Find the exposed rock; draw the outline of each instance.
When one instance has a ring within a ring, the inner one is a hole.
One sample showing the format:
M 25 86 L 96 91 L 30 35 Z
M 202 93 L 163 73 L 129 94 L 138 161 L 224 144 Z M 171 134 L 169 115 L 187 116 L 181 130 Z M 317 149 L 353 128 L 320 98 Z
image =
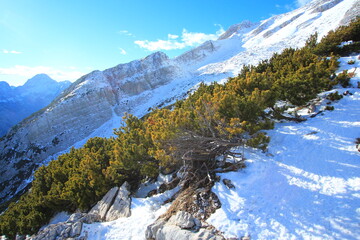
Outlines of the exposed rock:
M 225 186 L 229 189 L 232 189 L 236 187 L 232 184 L 231 180 L 227 179 L 223 179 L 223 182 Z
M 122 217 L 129 217 L 131 214 L 130 208 L 131 206 L 131 200 L 130 196 L 129 198 L 130 192 L 129 193 L 130 186 L 126 181 L 120 188 L 117 194 L 113 203 L 109 209 L 105 217 L 106 221 L 112 221 Z
M 190 214 L 186 212 L 180 211 L 176 215 L 171 217 L 167 222 L 163 219 L 159 219 L 154 223 L 147 227 L 145 235 L 148 240 L 152 239 L 159 240 L 224 240 L 224 238 L 216 231 L 211 227 L 202 228 L 199 220 L 195 218 Z
M 77 236 L 81 234 L 82 227 L 82 223 L 80 222 L 76 222 L 72 227 L 69 233 L 71 237 L 72 236 Z
M 25 240 L 26 238 L 26 236 L 22 235 L 16 235 L 16 236 L 15 240 Z
M 171 240 L 169 239 L 178 240 L 187 240 L 192 239 L 193 235 L 195 235 L 194 233 L 188 230 L 183 230 L 180 228 L 174 225 L 169 225 L 167 224 L 160 228 L 156 234 L 155 240 Z
M 156 193 L 157 195 L 157 189 L 152 189 L 154 190 L 149 191 L 147 195 L 147 197 L 151 197 L 155 195 Z
M 174 188 L 179 185 L 180 179 L 177 177 L 172 180 L 172 181 L 168 183 L 164 183 L 159 186 L 158 193 L 162 193 L 168 190 L 170 190 Z
M 314 9 L 312 13 L 316 13 L 323 12 L 333 7 L 342 1 L 343 0 L 332 0 L 330 1 L 325 1 L 324 4 L 319 5 Z
M 90 224 L 99 221 L 100 219 L 98 214 L 75 213 L 73 213 L 66 222 L 61 222 L 56 224 L 52 224 L 40 231 L 37 235 L 30 237 L 31 240 L 39 240 L 72 239 L 80 240 L 83 239 L 79 237 L 81 233 L 83 223 Z
M 164 219 L 159 219 L 152 224 L 148 226 L 147 227 L 146 232 L 145 230 L 145 235 L 146 239 L 155 239 L 157 234 L 158 230 L 164 226 L 166 222 Z
M 178 211 L 176 215 L 171 217 L 169 221 L 169 222 L 173 223 L 177 226 L 183 229 L 190 229 L 194 227 L 195 225 L 195 219 L 190 213 L 183 211 Z
M 248 29 L 249 30 L 259 24 L 257 23 L 253 23 L 250 21 L 246 20 L 238 24 L 235 24 L 229 27 L 229 29 L 221 35 L 218 39 L 219 40 L 221 40 L 226 39 L 231 37 L 235 34 L 239 33 L 240 32 Z
M 100 219 L 105 220 L 106 216 L 107 213 L 114 201 L 115 197 L 119 190 L 119 188 L 118 187 L 114 187 L 106 193 L 106 194 L 89 212 L 89 214 L 98 214 L 100 217 Z

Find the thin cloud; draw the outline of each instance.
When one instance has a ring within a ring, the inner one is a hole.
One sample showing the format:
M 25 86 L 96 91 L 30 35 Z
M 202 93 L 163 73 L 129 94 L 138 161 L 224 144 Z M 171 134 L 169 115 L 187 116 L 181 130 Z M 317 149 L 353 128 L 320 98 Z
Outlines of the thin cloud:
M 52 78 L 58 81 L 67 80 L 74 81 L 84 75 L 84 73 L 79 71 L 69 70 L 71 71 L 64 71 L 52 68 L 53 67 L 40 66 L 32 67 L 20 65 L 18 65 L 8 68 L 0 68 L 0 75 L 9 75 L 25 77 L 28 79 L 36 75 L 37 74 L 43 73 L 47 74 Z
M 23 52 L 12 50 L 8 50 L 4 49 L 1 51 L 5 54 L 20 54 Z
M 135 37 L 134 34 L 131 33 L 127 30 L 122 30 L 118 31 L 119 34 L 127 36 Z
M 178 35 L 168 34 L 168 38 L 171 39 L 176 39 L 180 37 Z
M 220 29 L 214 34 L 210 34 L 191 32 L 185 29 L 183 29 L 182 33 L 180 38 L 178 35 L 168 34 L 168 39 L 166 40 L 148 41 L 150 40 L 138 40 L 133 42 L 142 48 L 152 51 L 182 49 L 188 47 L 193 47 L 199 45 L 204 42 L 210 40 L 216 40 L 219 36 L 225 32 L 221 25 L 217 25 Z
M 312 1 L 313 0 L 296 0 L 295 3 L 295 4 L 297 7 L 301 7 Z
M 119 48 L 120 52 L 120 54 L 125 55 L 128 53 L 122 48 Z

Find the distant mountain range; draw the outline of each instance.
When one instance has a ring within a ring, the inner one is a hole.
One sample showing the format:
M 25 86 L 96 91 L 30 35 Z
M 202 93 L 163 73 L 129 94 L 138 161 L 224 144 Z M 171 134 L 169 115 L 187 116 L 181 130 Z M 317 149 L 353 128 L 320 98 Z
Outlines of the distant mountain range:
M 143 116 L 152 108 L 161 107 L 173 103 L 178 99 L 184 98 L 201 82 L 220 82 L 225 81 L 230 77 L 236 76 L 244 64 L 256 64 L 261 60 L 267 59 L 275 53 L 289 47 L 302 47 L 310 35 L 317 32 L 320 38 L 340 26 L 348 23 L 360 13 L 360 1 L 348 0 L 315 0 L 303 7 L 287 13 L 275 16 L 257 23 L 245 22 L 231 26 L 217 41 L 207 41 L 200 46 L 172 59 L 162 52 L 153 53 L 145 58 L 116 66 L 103 71 L 94 71 L 80 78 L 67 89 L 49 105 L 21 122 L 6 135 L 0 142 L 0 163 L 3 167 L 0 171 L 0 203 L 10 199 L 13 195 L 26 187 L 31 180 L 33 172 L 38 166 L 55 158 L 59 153 L 68 151 L 73 146 L 81 146 L 88 139 L 95 136 L 108 137 L 112 135 L 113 128 L 119 127 L 124 112 L 128 112 L 139 117 Z
M 7 82 L 1 81 L 0 84 L 0 137 L 6 134 L 9 129 L 16 124 L 33 113 L 45 107 L 61 93 L 65 89 L 72 84 L 68 81 L 58 82 L 52 79 L 47 74 L 38 74 L 26 82 L 23 86 L 15 87 L 10 86 Z

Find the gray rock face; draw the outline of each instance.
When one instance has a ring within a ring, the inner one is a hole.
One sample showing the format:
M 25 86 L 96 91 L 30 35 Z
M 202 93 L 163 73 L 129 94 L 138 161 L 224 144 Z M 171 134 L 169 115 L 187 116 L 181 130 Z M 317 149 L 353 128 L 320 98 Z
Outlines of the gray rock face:
M 194 227 L 195 225 L 195 219 L 190 213 L 183 211 L 180 211 L 168 221 L 176 224 L 175 225 L 181 228 L 182 229 L 190 229 Z
M 146 239 L 165 240 L 225 240 L 222 236 L 218 235 L 215 230 L 207 228 L 203 228 L 200 221 L 192 216 L 191 214 L 183 211 L 179 211 L 176 215 L 171 217 L 167 222 L 163 219 L 159 219 L 151 225 L 147 227 L 145 234 Z
M 100 220 L 98 215 L 91 214 L 77 213 L 73 213 L 70 217 L 66 222 L 56 223 L 58 224 L 53 224 L 48 226 L 42 230 L 36 235 L 29 238 L 32 240 L 45 240 L 66 239 L 78 239 L 76 240 L 84 239 L 80 236 L 82 228 L 82 224 L 85 223 L 89 224 Z
M 32 240 L 37 240 L 66 239 L 73 238 L 78 240 L 83 239 L 80 235 L 81 233 L 83 223 L 90 224 L 95 222 L 104 221 L 104 220 L 109 221 L 115 220 L 121 217 L 127 217 L 131 215 L 130 208 L 131 200 L 129 196 L 130 194 L 129 190 L 130 186 L 126 181 L 121 187 L 115 187 L 109 190 L 107 194 L 87 213 L 75 213 L 71 215 L 67 221 L 55 224 L 50 225 L 42 230 L 36 235 L 29 238 Z
M 105 219 L 105 217 L 114 200 L 115 197 L 118 192 L 119 188 L 118 187 L 114 187 L 106 193 L 106 194 L 102 199 L 102 200 L 97 203 L 89 212 L 89 214 L 95 214 L 99 215 L 100 219 Z
M 258 23 L 253 23 L 247 20 L 244 21 L 238 24 L 235 24 L 229 27 L 229 29 L 219 37 L 219 40 L 227 39 L 228 38 L 232 36 L 232 35 L 237 33 L 246 29 L 249 29 L 254 27 L 258 25 Z
M 117 219 L 121 217 L 128 217 L 132 214 L 130 209 L 131 205 L 130 191 L 129 193 L 130 186 L 126 181 L 120 188 L 116 187 L 112 188 L 89 212 L 89 214 L 98 215 L 101 220 L 106 221 L 112 221 Z
M 131 214 L 130 208 L 131 206 L 131 198 L 129 197 L 130 193 L 128 189 L 131 187 L 129 185 L 126 181 L 120 188 L 117 194 L 113 203 L 109 209 L 105 217 L 106 221 L 112 221 L 122 217 L 129 217 Z
M 357 16 L 359 16 L 360 10 L 360 1 L 355 1 L 353 5 L 346 13 L 344 17 L 341 21 L 341 25 L 347 25 Z

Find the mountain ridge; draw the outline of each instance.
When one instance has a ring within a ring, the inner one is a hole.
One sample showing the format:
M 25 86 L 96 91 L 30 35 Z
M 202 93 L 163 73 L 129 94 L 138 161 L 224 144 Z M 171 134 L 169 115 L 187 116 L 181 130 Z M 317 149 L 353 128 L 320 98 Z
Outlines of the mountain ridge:
M 0 112 L 2 116 L 0 120 L 0 136 L 4 135 L 10 128 L 30 115 L 35 112 L 46 106 L 57 96 L 70 85 L 70 81 L 66 81 L 58 82 L 52 79 L 47 74 L 38 74 L 29 79 L 21 86 L 15 87 L 11 86 L 6 82 L 0 82 Z

